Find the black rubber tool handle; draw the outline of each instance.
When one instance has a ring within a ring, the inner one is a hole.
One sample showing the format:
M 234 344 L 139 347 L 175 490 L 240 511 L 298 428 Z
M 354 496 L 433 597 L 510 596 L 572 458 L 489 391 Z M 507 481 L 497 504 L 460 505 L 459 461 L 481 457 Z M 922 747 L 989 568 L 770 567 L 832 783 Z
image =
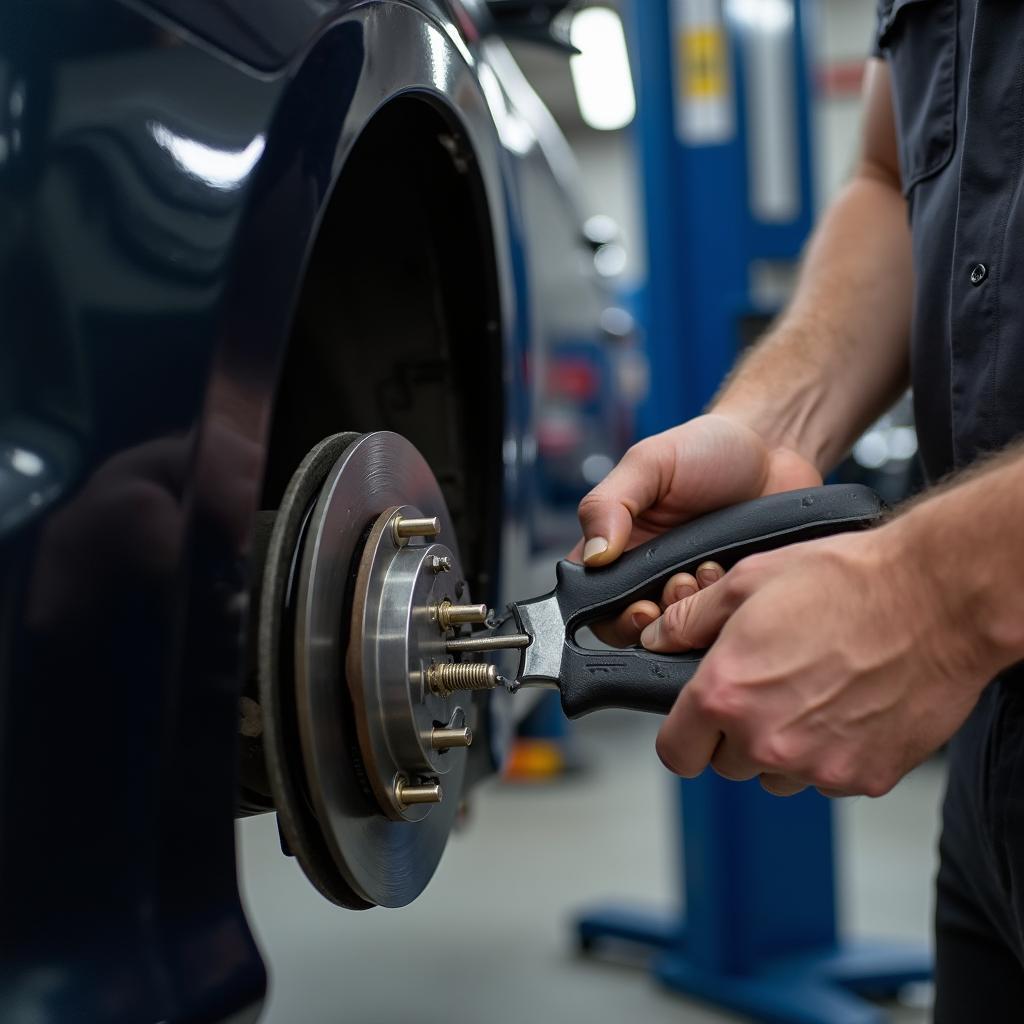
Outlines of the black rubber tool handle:
M 657 601 L 667 580 L 677 572 L 693 572 L 705 560 L 717 561 L 726 569 L 748 555 L 836 533 L 869 527 L 877 522 L 886 506 L 872 490 L 861 485 L 833 485 L 773 495 L 713 512 L 671 531 L 631 551 L 606 568 L 592 569 L 567 561 L 558 562 L 556 594 L 566 628 L 559 680 L 563 709 L 572 718 L 600 708 L 617 707 L 667 714 L 682 687 L 696 673 L 703 651 L 675 655 L 656 655 L 637 647 L 624 650 L 587 650 L 576 645 L 573 634 L 584 625 L 612 617 L 636 600 L 648 598 Z

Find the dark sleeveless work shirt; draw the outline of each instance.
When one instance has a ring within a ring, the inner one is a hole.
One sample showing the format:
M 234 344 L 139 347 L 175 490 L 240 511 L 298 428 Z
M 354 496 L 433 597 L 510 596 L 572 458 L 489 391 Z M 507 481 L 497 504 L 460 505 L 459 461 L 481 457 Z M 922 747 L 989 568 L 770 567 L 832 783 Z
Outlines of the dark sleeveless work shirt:
M 875 54 L 888 61 L 891 73 L 903 190 L 908 200 L 916 280 L 911 350 L 916 419 L 925 469 L 932 480 L 1024 435 L 1024 170 L 1024 4 L 1014 0 L 880 0 Z

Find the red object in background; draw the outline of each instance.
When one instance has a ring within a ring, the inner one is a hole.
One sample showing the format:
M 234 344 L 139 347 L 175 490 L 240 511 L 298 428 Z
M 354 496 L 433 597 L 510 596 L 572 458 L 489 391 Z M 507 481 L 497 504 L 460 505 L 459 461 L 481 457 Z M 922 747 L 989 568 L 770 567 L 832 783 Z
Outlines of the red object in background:
M 817 69 L 816 78 L 818 90 L 822 96 L 832 99 L 851 98 L 858 97 L 862 90 L 865 67 L 864 60 L 847 60 L 821 66 Z
M 600 385 L 597 369 L 585 359 L 563 359 L 555 362 L 550 366 L 548 374 L 548 387 L 551 394 L 579 401 L 591 400 L 597 395 Z
M 468 13 L 463 7 L 459 0 L 449 0 L 449 4 L 455 16 L 461 30 L 466 39 L 472 42 L 479 41 L 479 32 L 477 27 Z

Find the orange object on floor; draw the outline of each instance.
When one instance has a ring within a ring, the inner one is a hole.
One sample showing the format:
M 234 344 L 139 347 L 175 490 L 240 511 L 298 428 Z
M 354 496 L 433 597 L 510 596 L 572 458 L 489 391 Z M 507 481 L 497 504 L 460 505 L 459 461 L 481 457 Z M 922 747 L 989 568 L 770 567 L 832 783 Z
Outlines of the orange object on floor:
M 525 783 L 543 783 L 559 777 L 565 769 L 565 759 L 560 741 L 546 739 L 518 738 L 513 743 L 507 759 L 503 775 L 506 781 Z

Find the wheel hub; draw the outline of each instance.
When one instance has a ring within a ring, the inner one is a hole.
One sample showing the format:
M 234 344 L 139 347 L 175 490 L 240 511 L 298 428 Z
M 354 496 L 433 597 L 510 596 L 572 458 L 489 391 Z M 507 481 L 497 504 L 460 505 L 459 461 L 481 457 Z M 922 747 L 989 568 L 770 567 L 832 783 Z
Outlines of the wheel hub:
M 436 521 L 423 517 L 419 508 L 406 506 L 389 510 L 379 517 L 367 539 L 356 582 L 347 666 L 348 683 L 357 712 L 360 746 L 373 792 L 384 813 L 394 820 L 421 821 L 435 809 L 430 804 L 442 803 L 444 792 L 439 777 L 452 772 L 461 775 L 472 734 L 472 707 L 465 693 L 445 691 L 438 683 L 439 667 L 451 661 L 446 648 L 447 630 L 442 627 L 443 610 L 456 607 L 456 592 L 466 593 L 457 553 L 442 543 L 429 543 Z M 427 524 L 417 533 L 401 537 L 399 527 L 417 521 Z M 433 800 L 425 787 L 435 787 Z

